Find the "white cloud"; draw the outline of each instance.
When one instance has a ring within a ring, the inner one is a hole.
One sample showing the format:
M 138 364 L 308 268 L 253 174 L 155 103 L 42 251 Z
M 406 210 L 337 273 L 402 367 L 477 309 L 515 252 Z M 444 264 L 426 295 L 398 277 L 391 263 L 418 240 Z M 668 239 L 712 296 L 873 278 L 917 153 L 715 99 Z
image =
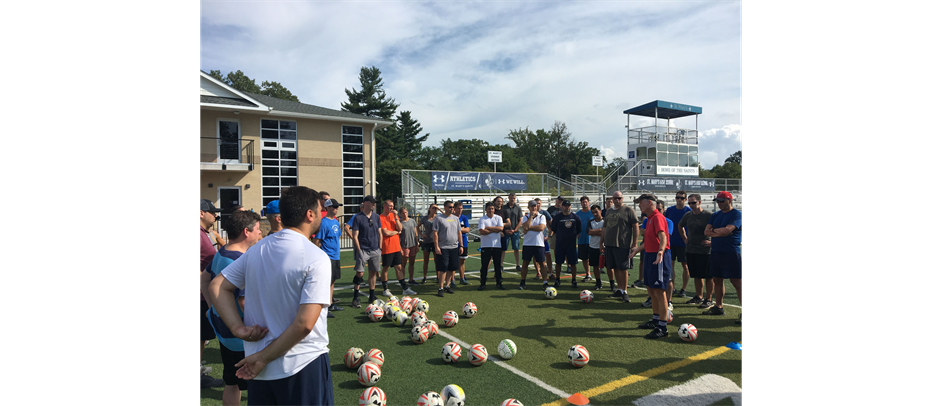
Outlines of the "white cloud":
M 720 165 L 724 163 L 727 157 L 738 151 L 742 150 L 741 135 L 741 125 L 737 124 L 731 124 L 718 128 L 714 128 L 700 132 L 699 141 L 700 152 L 699 157 L 702 167 L 706 169 L 711 169 L 716 165 Z

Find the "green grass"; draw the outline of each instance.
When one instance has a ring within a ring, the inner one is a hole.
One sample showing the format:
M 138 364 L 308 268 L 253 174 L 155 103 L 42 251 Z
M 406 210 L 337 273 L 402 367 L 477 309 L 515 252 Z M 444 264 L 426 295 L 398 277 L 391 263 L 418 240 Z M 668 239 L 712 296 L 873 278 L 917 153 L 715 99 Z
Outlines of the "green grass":
M 461 313 L 464 302 L 473 301 L 480 312 L 472 318 L 462 317 L 456 327 L 440 329 L 468 344 L 482 343 L 492 356 L 497 356 L 497 344 L 501 339 L 511 338 L 518 346 L 518 355 L 506 363 L 567 393 L 581 392 L 628 376 L 634 375 L 720 347 L 732 341 L 741 342 L 742 328 L 732 322 L 740 313 L 739 307 L 727 306 L 725 316 L 704 316 L 696 306 L 683 304 L 686 299 L 676 301 L 669 338 L 651 341 L 642 338 L 648 331 L 635 328 L 651 317 L 651 310 L 640 306 L 647 294 L 641 289 L 630 289 L 631 304 L 606 298 L 608 289 L 597 291 L 596 302 L 585 304 L 579 301 L 579 292 L 595 283 L 579 283 L 579 290 L 573 290 L 565 278 L 556 300 L 545 299 L 537 281 L 532 280 L 533 270 L 531 265 L 527 291 L 515 290 L 519 277 L 510 273 L 504 277 L 507 290 L 495 290 L 491 279 L 487 291 L 476 291 L 479 280 L 469 273 L 469 286 L 458 285 L 455 294 L 440 298 L 435 295 L 437 288 L 434 278 L 413 289 L 430 304 L 429 318 L 442 325 L 442 316 L 447 309 Z M 352 290 L 335 291 L 343 309 L 328 324 L 335 404 L 353 405 L 364 388 L 356 380 L 356 373 L 343 365 L 343 354 L 350 347 L 382 349 L 386 359 L 378 386 L 386 392 L 389 406 L 413 404 L 424 391 L 440 391 L 447 384 L 457 384 L 466 391 L 468 405 L 496 404 L 513 396 L 527 405 L 539 405 L 557 400 L 557 396 L 490 361 L 479 367 L 472 367 L 467 360 L 467 349 L 463 347 L 461 360 L 456 364 L 445 364 L 441 357 L 442 346 L 450 340 L 438 335 L 420 346 L 410 341 L 409 328 L 396 326 L 390 321 L 371 322 L 364 314 L 366 303 L 362 309 L 351 308 Z M 729 351 L 717 356 L 656 375 L 648 379 L 617 388 L 590 398 L 592 405 L 627 404 L 641 397 L 709 373 L 723 376 L 742 386 L 741 351 Z M 585 346 L 590 351 L 590 363 L 579 370 L 568 364 L 567 350 L 576 343 Z M 218 341 L 212 340 L 203 356 L 213 368 L 212 376 L 221 377 L 223 369 L 218 354 Z M 676 328 L 683 323 L 693 323 L 701 332 L 695 343 L 685 343 L 676 336 Z M 340 258 L 345 267 L 337 286 L 349 285 L 353 277 L 351 252 L 343 252 Z M 201 405 L 220 405 L 222 388 L 202 389 Z M 726 304 L 738 305 L 734 289 L 727 281 Z M 390 270 L 390 290 L 400 299 L 402 291 L 394 281 L 394 271 Z M 467 272 L 480 270 L 480 261 L 474 257 L 467 259 Z M 513 256 L 509 251 L 505 257 L 505 267 L 513 272 Z M 681 285 L 680 264 L 675 266 L 677 289 Z M 421 262 L 416 262 L 416 279 L 421 280 Z M 472 243 L 469 252 L 477 254 L 478 243 Z M 637 279 L 637 271 L 631 270 L 631 280 Z M 603 272 L 603 286 L 608 287 L 607 277 Z M 690 281 L 688 293 L 694 289 Z

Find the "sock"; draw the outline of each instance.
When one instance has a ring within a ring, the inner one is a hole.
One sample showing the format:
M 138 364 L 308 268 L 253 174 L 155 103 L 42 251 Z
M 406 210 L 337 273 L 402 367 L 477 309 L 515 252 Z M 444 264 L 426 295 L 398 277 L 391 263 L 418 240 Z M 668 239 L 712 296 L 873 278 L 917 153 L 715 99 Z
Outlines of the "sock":
M 354 289 L 354 298 L 357 299 L 359 298 L 360 294 L 360 290 L 358 289 Z
M 371 297 L 375 297 L 375 289 L 370 289 L 369 292 L 369 296 Z
M 403 290 L 409 289 L 404 279 L 399 279 L 399 282 Z
M 667 322 L 664 320 L 659 320 L 658 322 L 658 326 L 662 331 L 666 331 L 667 329 Z
M 659 319 L 659 314 L 653 314 L 652 320 L 656 322 L 657 322 L 661 321 Z
M 388 288 L 387 281 L 382 281 L 382 285 L 384 290 L 387 290 Z

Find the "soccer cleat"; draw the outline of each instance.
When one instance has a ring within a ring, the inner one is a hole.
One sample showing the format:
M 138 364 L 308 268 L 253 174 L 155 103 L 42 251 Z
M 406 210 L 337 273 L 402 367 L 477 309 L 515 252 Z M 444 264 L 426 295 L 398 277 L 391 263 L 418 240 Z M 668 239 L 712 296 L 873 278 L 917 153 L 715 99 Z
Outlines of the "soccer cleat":
M 572 284 L 571 284 L 574 289 L 578 289 L 577 281 L 573 280 Z
M 526 284 L 522 283 L 520 285 L 519 283 L 518 290 L 525 290 L 526 288 Z
M 642 303 L 642 306 L 646 308 L 648 308 L 652 307 L 652 300 L 649 296 L 646 301 Z
M 481 284 L 477 290 L 480 291 L 486 290 L 485 289 L 485 285 L 483 284 Z
M 698 304 L 702 303 L 703 300 L 698 296 L 695 296 L 695 297 L 686 302 L 686 304 Z
M 653 329 L 658 327 L 658 322 L 653 320 L 648 320 L 647 322 L 642 324 L 637 327 L 640 329 Z
M 421 284 L 413 279 L 410 279 L 408 282 L 409 285 L 419 285 Z
M 607 298 L 620 298 L 622 297 L 622 293 L 617 289 L 613 291 L 613 293 Z
M 737 320 L 734 321 L 735 324 L 737 324 L 741 325 L 742 323 L 742 315 L 740 314 Z
M 357 297 L 358 298 L 354 298 L 352 302 L 352 307 L 355 308 L 359 308 L 361 307 L 359 298 Z
M 462 278 L 460 281 L 460 284 L 465 285 L 469 285 L 469 282 L 467 282 L 466 278 Z
M 225 384 L 224 380 L 220 379 L 214 378 L 208 375 L 202 374 L 201 377 L 201 389 L 224 386 Z
M 334 318 L 336 317 L 332 312 L 328 311 L 327 319 L 328 318 Z
M 571 266 L 567 265 L 567 273 L 572 274 L 573 274 L 574 271 L 573 270 Z
M 341 307 L 340 307 L 335 304 L 334 304 L 328 307 L 329 312 L 330 311 L 341 311 L 345 309 Z
M 672 294 L 673 296 L 677 296 L 679 292 L 677 289 L 673 289 Z
M 521 272 L 521 267 L 520 265 L 516 265 L 516 272 L 519 272 L 517 273 Z
M 452 280 L 448 286 L 448 287 L 452 289 L 457 287 L 457 286 L 453 280 Z
M 553 287 L 558 289 L 560 286 L 560 280 L 557 279 L 554 283 Z
M 500 290 L 505 290 L 505 289 L 502 284 L 503 283 L 497 283 L 497 288 Z
M 439 297 L 444 297 L 444 290 L 442 289 L 438 289 L 438 291 L 436 295 Z
M 443 290 L 447 293 L 452 294 L 456 293 L 452 290 L 452 288 L 451 287 L 447 287 Z
M 213 371 L 211 366 L 201 365 L 201 375 L 206 374 L 208 374 Z M 204 359 L 203 363 L 207 362 Z
M 719 307 L 714 306 L 712 307 L 711 307 L 707 310 L 701 313 L 707 315 L 725 315 L 725 311 L 724 309 Z
M 622 296 L 622 298 L 623 302 L 628 303 L 630 303 L 630 299 L 627 293 L 628 292 L 624 292 Z
M 589 282 L 593 280 L 594 279 L 590 276 L 587 276 L 582 279 L 582 282 Z
M 702 309 L 706 309 L 711 307 L 713 304 L 713 302 L 709 300 L 702 300 L 702 301 L 698 307 L 698 308 Z
M 368 298 L 368 303 L 372 303 L 376 301 L 377 299 L 377 297 L 376 296 L 371 294 Z
M 665 337 L 669 336 L 668 335 L 667 329 L 655 328 L 648 334 L 644 336 L 644 338 L 649 339 L 656 339 Z
M 335 304 L 340 302 L 341 299 L 337 298 L 334 298 L 332 302 L 333 303 Z
M 643 280 L 639 279 L 634 282 L 634 286 L 636 287 L 643 288 L 645 287 L 644 284 Z
M 405 288 L 403 292 L 403 295 L 414 295 L 418 293 L 409 288 Z
M 600 290 L 602 289 L 602 285 L 603 284 L 599 283 L 597 284 L 596 284 L 592 290 Z
M 387 297 L 392 297 L 393 295 L 389 289 L 384 289 L 382 294 Z
M 418 284 L 425 284 L 427 280 L 427 278 L 423 278 L 421 282 Z
M 675 296 L 683 298 L 685 298 L 687 297 L 685 289 L 681 289 L 678 294 L 675 295 Z

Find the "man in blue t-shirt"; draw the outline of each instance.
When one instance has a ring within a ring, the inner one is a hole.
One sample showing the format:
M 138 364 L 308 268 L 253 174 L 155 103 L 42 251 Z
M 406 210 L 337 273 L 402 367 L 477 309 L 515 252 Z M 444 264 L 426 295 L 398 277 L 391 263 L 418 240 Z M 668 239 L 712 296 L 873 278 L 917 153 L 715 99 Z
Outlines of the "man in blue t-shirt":
M 686 298 L 686 287 L 690 278 L 686 255 L 686 245 L 681 234 L 680 227 L 672 231 L 670 237 L 671 257 L 672 261 L 680 262 L 682 266 L 682 286 L 679 292 L 675 289 L 672 290 L 672 294 L 677 297 Z M 668 207 L 664 212 L 664 216 L 675 224 L 679 224 L 684 215 L 693 209 L 685 205 L 687 196 L 685 190 L 679 190 L 675 196 L 675 206 Z M 673 277 L 671 283 L 674 283 Z M 674 264 L 671 264 L 672 269 Z
M 463 205 L 460 201 L 455 203 L 453 207 L 454 213 L 459 219 L 460 227 L 462 235 L 462 240 L 461 251 L 459 255 L 459 269 L 460 283 L 463 285 L 469 285 L 465 277 L 465 261 L 468 257 L 468 241 L 467 234 L 470 230 L 470 225 L 468 217 L 463 214 Z M 452 279 L 451 284 L 452 288 L 456 287 Z
M 376 300 L 375 291 L 376 279 L 381 269 L 381 251 L 382 247 L 381 220 L 379 215 L 373 211 L 376 201 L 372 194 L 363 198 L 361 209 L 351 220 L 351 229 L 355 260 L 354 297 L 352 304 L 353 308 L 360 308 L 360 291 L 359 287 L 365 268 L 369 268 L 369 292 L 368 302 L 371 303 Z
M 339 208 L 344 206 L 335 199 L 327 199 L 324 203 L 326 213 L 326 217 L 322 218 L 319 230 L 314 239 L 314 243 L 320 247 L 328 256 L 331 262 L 332 275 L 331 276 L 331 304 L 328 308 L 328 318 L 336 317 L 330 312 L 344 310 L 333 302 L 333 294 L 335 281 L 340 278 L 341 273 L 340 260 L 340 243 L 341 229 L 340 222 L 336 219 L 336 214 Z
M 733 199 L 731 194 L 727 190 L 718 193 L 715 199 L 720 210 L 712 214 L 710 221 L 705 227 L 704 235 L 711 238 L 710 274 L 713 278 L 716 300 L 714 306 L 702 313 L 706 315 L 726 315 L 723 306 L 723 297 L 725 293 L 724 279 L 729 279 L 736 290 L 738 299 L 742 304 L 741 289 L 742 262 L 741 257 L 741 239 L 742 213 L 732 207 Z M 741 325 L 741 314 L 736 323 Z
M 582 223 L 580 218 L 575 214 L 571 212 L 571 203 L 567 200 L 562 201 L 562 210 L 555 217 L 552 222 L 551 229 L 556 238 L 554 247 L 556 259 L 556 265 L 555 269 L 556 279 L 554 285 L 557 289 L 560 285 L 561 267 L 564 260 L 572 268 L 576 268 L 578 260 L 577 245 L 578 238 L 582 233 Z M 573 288 L 577 288 L 577 281 L 573 276 L 572 284 Z
M 578 253 L 579 259 L 582 263 L 586 274 L 581 282 L 588 282 L 592 280 L 589 269 L 590 237 L 587 232 L 590 222 L 594 217 L 589 207 L 591 202 L 587 196 L 580 197 L 581 210 L 574 213 L 581 219 L 582 227 L 578 240 Z M 577 275 L 573 273 L 573 281 L 576 280 Z

